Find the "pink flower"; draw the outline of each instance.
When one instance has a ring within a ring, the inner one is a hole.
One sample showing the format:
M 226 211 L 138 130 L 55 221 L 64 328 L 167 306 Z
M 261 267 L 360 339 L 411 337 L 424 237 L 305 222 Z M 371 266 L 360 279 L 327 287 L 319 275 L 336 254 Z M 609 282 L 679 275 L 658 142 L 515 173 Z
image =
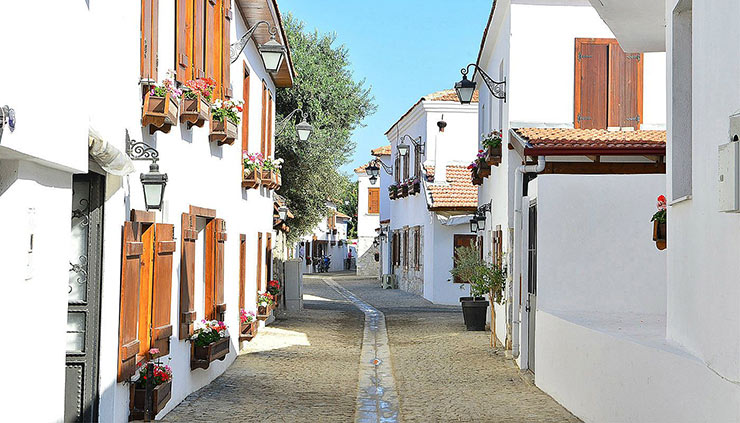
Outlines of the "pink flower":
M 157 348 L 151 348 L 149 351 L 149 353 L 153 355 L 161 353 L 159 352 L 161 351 Z

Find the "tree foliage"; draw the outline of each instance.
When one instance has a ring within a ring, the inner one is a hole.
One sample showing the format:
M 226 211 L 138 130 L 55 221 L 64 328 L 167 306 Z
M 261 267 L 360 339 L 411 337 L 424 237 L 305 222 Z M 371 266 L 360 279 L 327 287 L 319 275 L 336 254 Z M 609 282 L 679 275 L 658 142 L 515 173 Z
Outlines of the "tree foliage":
M 345 178 L 342 188 L 342 193 L 340 197 L 340 203 L 338 206 L 338 210 L 347 215 L 351 218 L 349 223 L 347 232 L 350 239 L 357 239 L 358 219 L 358 189 L 359 185 L 358 181 L 352 181 L 348 178 Z
M 334 48 L 335 34 L 320 34 L 316 31 L 308 32 L 303 22 L 289 14 L 283 22 L 289 42 L 296 75 L 292 88 L 278 90 L 276 97 L 277 122 L 297 108 L 301 108 L 307 115 L 313 131 L 307 143 L 298 142 L 294 126 L 300 118 L 300 113 L 290 121 L 280 135 L 276 136 L 276 156 L 284 159 L 281 194 L 287 199 L 288 205 L 295 216 L 290 222 L 292 238 L 309 232 L 326 214 L 326 200 L 332 198 L 342 198 L 347 177 L 339 172 L 339 168 L 350 160 L 356 144 L 351 139 L 352 131 L 361 126 L 364 118 L 375 112 L 376 108 L 370 89 L 365 87 L 365 81 L 354 81 L 348 50 L 343 44 Z

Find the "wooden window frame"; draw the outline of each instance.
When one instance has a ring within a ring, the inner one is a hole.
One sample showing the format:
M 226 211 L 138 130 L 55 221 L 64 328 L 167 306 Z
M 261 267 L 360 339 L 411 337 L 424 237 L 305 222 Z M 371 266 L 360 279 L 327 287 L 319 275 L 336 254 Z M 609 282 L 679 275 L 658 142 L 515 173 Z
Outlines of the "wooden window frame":
M 417 225 L 414 232 L 414 268 L 416 271 L 420 270 L 421 264 L 421 259 L 420 255 L 421 249 L 421 233 L 422 227 Z
M 368 187 L 368 206 L 367 213 L 371 215 L 378 215 L 380 211 L 380 187 Z M 376 205 L 373 208 L 373 202 Z

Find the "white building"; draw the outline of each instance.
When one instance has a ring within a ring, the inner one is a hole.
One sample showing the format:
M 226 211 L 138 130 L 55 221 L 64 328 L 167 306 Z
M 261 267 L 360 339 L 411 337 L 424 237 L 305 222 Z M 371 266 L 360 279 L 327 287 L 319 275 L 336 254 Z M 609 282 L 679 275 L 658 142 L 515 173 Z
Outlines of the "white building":
M 378 232 L 380 225 L 380 190 L 380 178 L 372 182 L 366 171 L 366 164 L 354 170 L 358 178 L 357 243 L 356 263 L 357 263 L 357 275 L 379 277 L 380 264 L 379 263 Z
M 153 355 L 148 348 L 156 347 L 173 368 L 171 396 L 159 418 L 189 394 L 212 381 L 230 365 L 239 349 L 239 309 L 256 310 L 256 294 L 270 276 L 273 194 L 264 184 L 253 189 L 242 188 L 242 150 L 273 155 L 274 100 L 276 88 L 292 86 L 293 70 L 289 52 L 276 73 L 267 72 L 256 46 L 270 40 L 266 25 L 261 25 L 233 65 L 229 59 L 229 44 L 239 39 L 252 24 L 264 19 L 277 29 L 277 42 L 287 45 L 275 0 L 184 2 L 146 0 L 142 2 L 83 2 L 64 6 L 54 1 L 4 3 L 0 8 L 0 27 L 4 37 L 16 39 L 5 52 L 18 66 L 3 66 L 0 75 L 5 82 L 1 102 L 15 109 L 15 129 L 3 124 L 0 146 L 0 212 L 4 222 L 18 222 L 2 227 L 0 249 L 5 310 L 22 318 L 27 336 L 23 356 L 44 382 L 26 376 L 26 366 L 8 366 L 5 374 L 14 380 L 14 388 L 5 393 L 5 420 L 126 422 L 129 416 L 129 378 L 136 365 Z M 150 83 L 162 81 L 169 68 L 177 72 L 178 83 L 204 75 L 217 81 L 215 96 L 247 100 L 235 146 L 209 141 L 209 125 L 189 127 L 178 119 L 157 128 L 143 121 L 142 105 Z M 230 328 L 229 354 L 203 368 L 191 368 L 191 322 L 205 318 L 222 318 Z M 168 175 L 161 211 L 146 211 L 139 173 L 148 173 L 149 161 L 132 163 L 125 154 L 127 137 L 157 150 L 159 171 Z M 192 42 L 200 36 L 208 39 L 207 43 Z M 33 26 L 22 20 L 33 16 Z
M 348 257 L 349 250 L 347 233 L 350 217 L 337 210 L 336 202 L 326 201 L 327 215 L 323 217 L 310 233 L 303 236 L 297 246 L 302 263 L 302 273 L 306 274 L 318 272 L 321 259 L 328 256 L 330 260 L 329 272 L 333 272 L 345 270 L 345 261 Z
M 401 289 L 421 295 L 433 302 L 443 304 L 458 304 L 460 296 L 468 295 L 467 285 L 453 281 L 449 272 L 453 266 L 453 247 L 469 243 L 472 238 L 469 225 L 470 214 L 477 207 L 477 194 L 467 169 L 470 159 L 476 152 L 477 105 L 459 105 L 452 89 L 424 96 L 384 133 L 390 142 L 390 174 L 381 169 L 381 198 L 390 196 L 389 213 L 385 214 L 381 203 L 381 223 L 389 244 L 382 251 L 382 274 L 394 274 Z M 406 149 L 406 155 L 399 154 L 399 145 Z
M 645 392 L 661 391 L 649 387 L 646 371 L 663 359 L 625 360 L 628 346 L 642 344 L 671 350 L 665 344 L 666 282 L 666 254 L 653 244 L 651 218 L 656 209 L 656 198 L 665 190 L 665 54 L 623 50 L 610 30 L 587 1 L 510 1 L 495 1 L 476 62 L 494 81 L 505 81 L 506 102 L 492 95 L 479 72 L 475 75 L 480 90 L 479 133 L 503 132 L 501 163 L 491 167 L 491 175 L 484 179 L 479 196 L 480 206 L 491 204 L 481 238 L 485 256 L 508 268 L 507 303 L 497 307 L 497 333 L 520 367 L 532 371 L 537 385 L 585 421 L 655 421 L 660 414 L 640 414 L 631 400 L 647 402 Z

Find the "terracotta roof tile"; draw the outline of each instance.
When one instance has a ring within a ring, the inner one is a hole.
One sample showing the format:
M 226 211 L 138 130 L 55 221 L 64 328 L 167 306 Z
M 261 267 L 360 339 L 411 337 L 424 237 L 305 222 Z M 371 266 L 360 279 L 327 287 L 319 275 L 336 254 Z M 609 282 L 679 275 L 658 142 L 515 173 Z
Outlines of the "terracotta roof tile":
M 368 165 L 369 164 L 364 164 L 359 167 L 355 169 L 354 170 L 355 173 L 365 173 L 366 169 Z
M 386 145 L 388 146 L 384 146 L 376 148 L 371 150 L 371 154 L 374 156 L 378 156 L 391 155 L 391 145 Z
M 336 213 L 336 217 L 340 218 L 344 218 L 348 219 L 351 217 L 341 212 L 337 211 Z
M 434 177 L 435 171 L 435 166 L 427 165 L 423 165 L 424 171 L 426 173 L 428 181 L 432 182 Z
M 471 172 L 466 166 L 448 165 L 446 172 L 446 179 L 448 184 L 429 184 L 427 187 L 430 194 L 432 203 L 430 208 L 448 208 L 455 209 L 476 208 L 478 205 L 478 187 L 472 184 L 471 176 Z
M 556 153 L 560 151 L 567 153 L 576 150 L 585 154 L 590 150 L 611 150 L 615 152 L 625 151 L 646 150 L 654 154 L 664 152 L 666 143 L 666 131 L 660 130 L 613 131 L 597 129 L 547 128 L 521 128 L 512 130 L 529 144 L 526 149 L 532 152 L 539 150 L 546 150 Z
M 458 102 L 458 98 L 454 89 L 448 89 L 446 90 L 438 91 L 424 96 L 407 110 L 385 133 L 386 136 L 392 129 L 396 125 L 402 120 L 419 104 L 423 101 L 451 101 Z M 479 91 L 475 90 L 472 101 L 472 103 L 479 103 Z

